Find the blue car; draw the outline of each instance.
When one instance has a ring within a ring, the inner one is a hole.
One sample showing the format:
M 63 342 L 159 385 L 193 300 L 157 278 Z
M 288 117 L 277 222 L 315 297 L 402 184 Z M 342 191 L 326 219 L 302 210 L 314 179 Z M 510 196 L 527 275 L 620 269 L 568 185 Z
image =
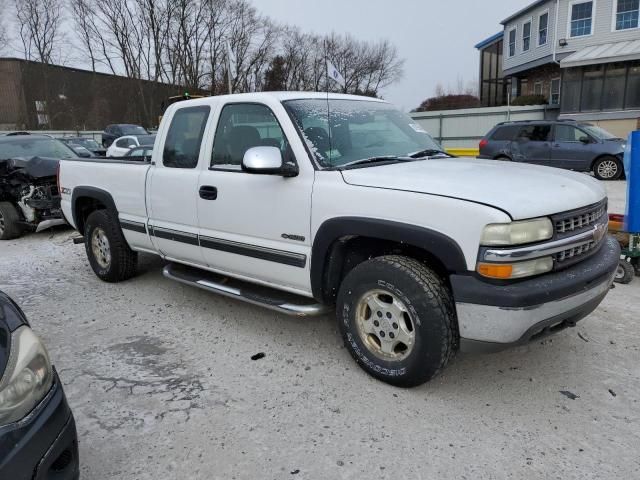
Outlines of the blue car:
M 36 480 L 47 479 L 66 480 L 79 479 L 78 445 L 75 422 L 56 371 L 50 362 L 46 348 L 32 330 L 20 308 L 7 295 L 0 291 L 0 480 Z
M 480 154 L 478 158 L 528 163 L 585 172 L 593 172 L 594 176 L 601 180 L 616 180 L 623 177 L 624 171 L 622 162 L 626 141 L 593 124 L 558 120 L 560 121 L 524 121 L 504 122 L 495 126 L 480 142 Z

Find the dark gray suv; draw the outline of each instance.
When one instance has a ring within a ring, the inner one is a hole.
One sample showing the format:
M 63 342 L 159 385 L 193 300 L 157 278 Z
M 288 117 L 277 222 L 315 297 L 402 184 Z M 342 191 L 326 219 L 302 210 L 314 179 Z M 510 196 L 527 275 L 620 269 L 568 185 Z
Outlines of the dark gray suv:
M 521 122 L 506 122 L 496 125 L 480 142 L 480 154 L 478 158 L 502 160 L 535 164 L 586 172 L 592 171 L 599 180 L 616 180 L 623 176 L 623 157 L 626 141 L 613 135 L 599 127 L 586 123 L 580 123 L 573 121 L 525 121 Z

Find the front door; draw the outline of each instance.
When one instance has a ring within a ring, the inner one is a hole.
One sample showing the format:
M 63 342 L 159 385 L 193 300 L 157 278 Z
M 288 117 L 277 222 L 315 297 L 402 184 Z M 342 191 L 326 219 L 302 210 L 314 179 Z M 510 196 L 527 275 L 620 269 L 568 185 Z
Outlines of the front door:
M 572 125 L 556 124 L 555 129 L 554 140 L 552 148 L 552 162 L 563 168 L 581 171 L 585 171 L 589 170 L 593 154 L 592 141 L 588 134 L 582 130 Z
M 314 174 L 313 168 L 309 161 L 299 162 L 299 176 L 288 178 L 277 175 L 251 174 L 241 170 L 243 156 L 251 147 L 270 146 L 279 148 L 284 159 L 294 161 L 298 158 L 306 159 L 306 152 L 281 104 L 269 106 L 255 103 L 231 103 L 224 106 L 220 113 L 210 160 L 210 168 L 203 171 L 199 179 L 198 213 L 200 228 L 200 241 L 204 258 L 211 269 L 242 278 L 246 278 L 281 287 L 297 293 L 310 293 L 309 269 L 311 244 L 310 233 L 311 199 Z M 280 112 L 283 128 L 277 118 L 274 109 Z
M 156 165 L 150 169 L 150 176 L 147 181 L 147 204 L 149 208 L 149 230 L 156 249 L 168 258 L 182 262 L 201 265 L 203 261 L 198 240 L 198 177 L 201 171 L 197 167 L 200 159 L 202 139 L 210 114 L 210 106 L 197 106 L 178 109 L 172 116 L 168 129 L 164 132 L 159 132 L 158 138 L 165 138 L 164 144 L 160 146 L 162 154 L 161 158 L 155 157 Z
M 550 147 L 551 126 L 547 124 L 534 124 L 532 125 L 526 125 L 521 128 L 516 138 L 511 147 L 512 155 L 514 161 L 541 165 L 550 165 L 551 145 Z

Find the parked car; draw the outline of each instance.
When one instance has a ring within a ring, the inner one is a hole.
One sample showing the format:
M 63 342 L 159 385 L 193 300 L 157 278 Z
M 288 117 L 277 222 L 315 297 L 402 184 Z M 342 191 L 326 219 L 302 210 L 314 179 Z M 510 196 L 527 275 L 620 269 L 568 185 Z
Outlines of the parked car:
M 60 206 L 60 197 L 56 181 L 56 174 L 60 158 L 76 158 L 75 152 L 61 142 L 48 136 L 34 135 L 0 136 L 0 240 L 6 240 L 18 237 L 26 230 L 39 231 L 57 225 L 66 223 L 62 217 Z
M 621 255 L 617 242 L 607 236 L 607 197 L 602 182 L 581 174 L 534 166 L 449 157 L 418 124 L 383 100 L 333 94 L 263 92 L 184 101 L 170 106 L 162 119 L 152 162 L 62 161 L 59 176 L 64 214 L 83 237 L 90 265 L 99 279 L 115 283 L 135 276 L 138 252 L 154 252 L 170 262 L 163 274 L 170 279 L 289 314 L 301 316 L 325 314 L 335 307 L 339 327 L 348 350 L 366 372 L 389 383 L 405 387 L 424 383 L 442 371 L 456 351 L 496 351 L 570 327 L 593 311 L 609 291 Z
M 144 128 L 138 125 L 126 124 L 114 124 L 106 127 L 102 135 L 102 144 L 104 148 L 108 148 L 116 139 L 128 135 L 147 135 L 149 132 Z
M 153 146 L 141 146 L 139 147 L 135 147 L 130 149 L 124 156 L 128 159 L 136 159 L 144 161 L 150 161 L 152 154 L 153 150 Z
M 107 150 L 107 157 L 123 157 L 133 148 L 141 146 L 153 146 L 157 135 L 129 135 L 116 139 Z
M 7 295 L 0 291 L 0 478 L 8 480 L 49 479 L 74 480 L 79 478 L 78 439 L 73 415 L 69 407 L 58 375 L 51 363 L 46 348 L 31 328 L 23 312 Z
M 525 121 L 523 122 L 503 122 L 493 128 L 480 143 L 480 154 L 478 158 L 487 159 L 503 160 L 549 166 L 583 172 L 592 172 L 599 180 L 615 180 L 621 178 L 624 174 L 622 162 L 626 141 L 594 125 L 572 121 Z
M 106 148 L 101 147 L 94 139 L 85 137 L 64 137 L 60 139 L 60 140 L 69 146 L 73 148 L 77 146 L 81 147 L 87 150 L 94 156 L 106 156 Z

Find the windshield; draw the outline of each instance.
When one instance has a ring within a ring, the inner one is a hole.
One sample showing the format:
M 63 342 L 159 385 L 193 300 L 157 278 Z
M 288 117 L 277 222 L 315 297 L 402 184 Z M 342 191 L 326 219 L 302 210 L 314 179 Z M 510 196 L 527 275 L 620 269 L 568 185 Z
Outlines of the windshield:
M 407 115 L 399 111 L 389 104 L 372 101 L 325 99 L 308 99 L 283 102 L 321 167 L 330 168 L 343 166 L 359 160 L 382 157 L 405 157 L 418 152 L 441 151 L 442 147 L 419 125 Z
M 599 139 L 603 140 L 614 139 L 618 137 L 601 128 L 597 126 L 585 124 L 579 126 L 593 136 Z
M 133 125 L 122 125 L 121 127 L 122 135 L 145 135 L 149 133 L 143 128 L 144 127 Z
M 29 158 L 36 157 L 48 157 L 60 159 L 67 158 L 76 158 L 75 152 L 60 141 L 52 138 L 30 138 L 26 136 L 18 140 L 14 139 L 6 141 L 0 141 L 0 159 L 7 159 L 19 157 Z
M 140 146 L 144 146 L 153 145 L 155 141 L 156 136 L 154 135 L 138 135 L 137 138 Z
M 95 140 L 86 138 L 80 138 L 82 139 L 73 140 L 73 143 L 75 143 L 85 147 L 89 149 L 99 149 L 100 147 L 98 143 Z

